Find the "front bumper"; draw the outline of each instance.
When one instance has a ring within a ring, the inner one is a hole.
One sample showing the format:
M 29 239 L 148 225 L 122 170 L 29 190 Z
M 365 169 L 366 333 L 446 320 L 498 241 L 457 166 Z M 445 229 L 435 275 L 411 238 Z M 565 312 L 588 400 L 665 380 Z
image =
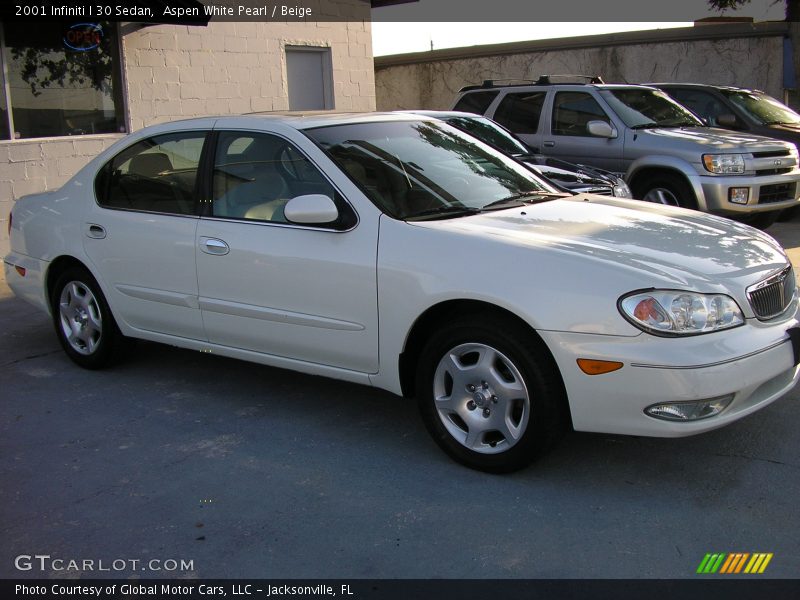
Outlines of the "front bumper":
M 729 331 L 685 338 L 662 338 L 644 334 L 630 338 L 559 332 L 540 332 L 553 352 L 564 380 L 575 430 L 606 433 L 664 437 L 681 437 L 700 433 L 724 426 L 764 407 L 791 391 L 800 378 L 800 369 L 794 363 L 794 350 L 786 331 L 799 323 L 793 318 L 776 326 L 752 323 Z M 679 422 L 656 419 L 645 414 L 643 409 L 656 403 L 708 399 L 734 394 L 731 404 L 717 416 L 694 421 Z M 578 357 L 623 362 L 623 369 L 602 375 L 585 375 L 576 365 Z
M 767 176 L 710 176 L 698 175 L 694 182 L 695 192 L 703 192 L 698 197 L 702 208 L 703 201 L 707 211 L 720 214 L 749 214 L 780 210 L 800 205 L 800 170 L 796 169 L 790 173 Z M 739 204 L 729 201 L 730 188 L 745 188 L 749 191 L 747 204 Z

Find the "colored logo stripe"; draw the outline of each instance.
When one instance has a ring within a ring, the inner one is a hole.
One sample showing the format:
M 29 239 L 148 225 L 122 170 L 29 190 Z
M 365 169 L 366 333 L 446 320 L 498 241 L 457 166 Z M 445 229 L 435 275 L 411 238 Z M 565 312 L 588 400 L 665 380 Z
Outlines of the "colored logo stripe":
M 758 553 L 753 555 L 750 561 L 744 571 L 746 573 L 763 573 L 773 556 L 773 553 Z
M 701 574 L 736 574 L 740 573 L 753 574 L 757 574 L 764 573 L 767 566 L 773 557 L 773 553 L 722 553 L 707 553 L 704 557 L 697 569 L 696 573 Z

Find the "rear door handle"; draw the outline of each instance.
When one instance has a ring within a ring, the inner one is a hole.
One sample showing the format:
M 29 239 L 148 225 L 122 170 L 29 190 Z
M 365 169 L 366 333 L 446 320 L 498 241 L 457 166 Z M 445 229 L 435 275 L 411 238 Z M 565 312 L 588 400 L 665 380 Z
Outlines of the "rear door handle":
M 92 223 L 86 223 L 86 236 L 95 239 L 104 239 L 106 236 L 106 230 L 100 225 Z
M 544 147 L 553 147 L 555 146 L 555 142 L 553 141 L 544 141 L 543 144 Z
M 227 243 L 222 240 L 216 238 L 200 237 L 200 250 L 208 254 L 215 255 L 225 255 L 229 253 L 230 249 Z

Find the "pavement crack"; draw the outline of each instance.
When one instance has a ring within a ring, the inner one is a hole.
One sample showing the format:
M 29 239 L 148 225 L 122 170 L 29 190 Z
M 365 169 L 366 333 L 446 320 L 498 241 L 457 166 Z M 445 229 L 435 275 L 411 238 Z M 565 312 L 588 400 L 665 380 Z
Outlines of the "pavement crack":
M 0 364 L 0 368 L 4 368 L 10 366 L 26 361 L 48 356 L 61 352 L 60 348 L 59 350 L 53 350 L 46 352 L 27 356 L 17 359 L 13 360 L 9 362 Z
M 735 458 L 739 458 L 752 461 L 767 462 L 767 463 L 785 466 L 792 468 L 798 468 L 798 465 L 793 464 L 780 461 L 772 459 L 750 456 L 749 455 L 732 453 L 730 454 L 716 453 L 713 455 L 720 457 Z

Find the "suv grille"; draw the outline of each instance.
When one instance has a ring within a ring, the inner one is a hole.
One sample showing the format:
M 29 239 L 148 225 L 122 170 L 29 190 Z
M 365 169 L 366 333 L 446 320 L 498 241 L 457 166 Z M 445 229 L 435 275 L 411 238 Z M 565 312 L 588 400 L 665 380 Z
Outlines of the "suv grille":
M 794 199 L 796 188 L 796 183 L 781 183 L 779 184 L 764 185 L 760 189 L 758 204 L 764 204 Z
M 781 314 L 791 303 L 795 295 L 796 286 L 794 274 L 791 265 L 778 273 L 746 289 L 748 299 L 755 314 L 759 320 L 767 320 Z
M 791 152 L 787 149 L 784 150 L 767 151 L 759 152 L 753 152 L 753 158 L 767 158 L 789 156 Z

